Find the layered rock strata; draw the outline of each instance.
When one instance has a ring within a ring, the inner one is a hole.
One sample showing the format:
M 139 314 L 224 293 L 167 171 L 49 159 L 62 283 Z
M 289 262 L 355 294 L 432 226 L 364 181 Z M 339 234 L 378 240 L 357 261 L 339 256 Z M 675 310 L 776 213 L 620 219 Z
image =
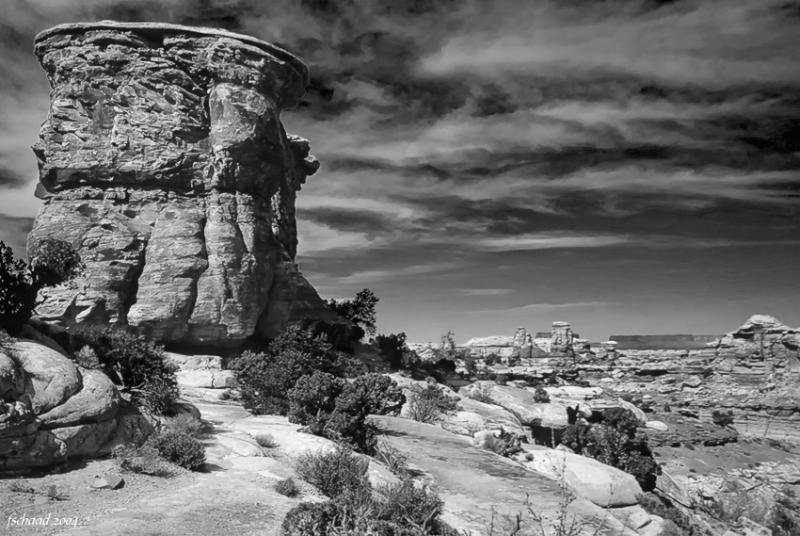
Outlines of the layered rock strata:
M 296 103 L 308 81 L 307 68 L 298 59 L 278 47 L 250 37 L 223 31 L 164 24 L 106 22 L 60 25 L 36 36 L 35 53 L 45 70 L 52 89 L 49 113 L 34 149 L 41 170 L 38 194 L 46 200 L 29 237 L 29 244 L 46 237 L 72 242 L 87 266 L 83 278 L 47 291 L 38 313 L 44 319 L 66 323 L 94 322 L 134 326 L 168 345 L 234 347 L 253 334 L 272 336 L 299 313 L 333 318 L 318 295 L 293 264 L 296 248 L 295 193 L 318 166 L 305 139 L 286 134 L 280 120 L 280 111 Z
M 672 414 L 683 410 L 685 418 L 711 422 L 714 412 L 731 413 L 735 429 L 742 435 L 778 439 L 800 440 L 800 390 L 797 386 L 800 379 L 800 332 L 767 315 L 754 315 L 740 327 L 707 345 L 705 349 L 687 350 L 663 350 L 631 349 L 616 353 L 613 358 L 599 356 L 595 360 L 580 363 L 581 377 L 620 393 L 628 393 L 645 398 L 656 411 L 661 412 L 668 406 Z M 704 443 L 714 444 L 719 433 L 708 437 L 704 434 Z

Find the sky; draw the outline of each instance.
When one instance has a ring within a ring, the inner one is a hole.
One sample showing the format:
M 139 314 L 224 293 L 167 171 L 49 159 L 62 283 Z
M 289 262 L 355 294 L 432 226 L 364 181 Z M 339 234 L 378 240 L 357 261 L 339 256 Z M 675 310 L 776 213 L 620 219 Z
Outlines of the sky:
M 228 28 L 273 42 L 300 56 L 311 68 L 312 82 L 300 107 L 281 115 L 288 131 L 307 137 L 322 165 L 298 197 L 299 265 L 324 298 L 345 298 L 366 287 L 377 293 L 379 332 L 405 332 L 411 341 L 437 340 L 450 329 L 460 342 L 474 336 L 511 334 L 518 327 L 544 332 L 554 320 L 570 321 L 580 335 L 598 341 L 615 334 L 680 333 L 721 334 L 742 324 L 753 313 L 771 314 L 791 325 L 800 325 L 800 21 L 800 4 L 789 0 L 269 0 L 5 0 L 0 39 L 0 238 L 20 251 L 40 202 L 33 197 L 37 171 L 30 147 L 48 110 L 48 83 L 31 53 L 34 33 L 60 22 L 96 20 L 157 20 Z

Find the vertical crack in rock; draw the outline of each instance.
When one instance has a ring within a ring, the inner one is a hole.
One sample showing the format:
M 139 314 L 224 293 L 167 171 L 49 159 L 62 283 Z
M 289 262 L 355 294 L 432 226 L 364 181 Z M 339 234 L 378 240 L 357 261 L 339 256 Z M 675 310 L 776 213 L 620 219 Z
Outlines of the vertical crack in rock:
M 39 195 L 46 198 L 29 240 L 53 236 L 75 244 L 88 268 L 76 284 L 49 290 L 43 308 L 45 319 L 68 324 L 89 321 L 102 312 L 105 322 L 128 324 L 171 346 L 238 347 L 248 336 L 278 333 L 286 324 L 307 316 L 339 321 L 293 264 L 296 247 L 295 197 L 303 182 L 319 167 L 304 139 L 286 134 L 280 121 L 280 109 L 295 105 L 308 82 L 307 67 L 288 52 L 263 41 L 229 32 L 165 24 L 105 22 L 59 25 L 36 36 L 35 53 L 46 72 L 52 88 L 49 114 L 34 150 L 40 165 Z
M 148 242 L 145 238 L 141 243 L 141 247 L 138 252 L 137 262 L 131 271 L 130 276 L 130 285 L 127 286 L 127 296 L 121 302 L 120 308 L 117 319 L 117 324 L 127 325 L 128 321 L 128 314 L 132 307 L 136 304 L 139 287 L 139 279 L 144 271 L 146 266 L 147 246 Z

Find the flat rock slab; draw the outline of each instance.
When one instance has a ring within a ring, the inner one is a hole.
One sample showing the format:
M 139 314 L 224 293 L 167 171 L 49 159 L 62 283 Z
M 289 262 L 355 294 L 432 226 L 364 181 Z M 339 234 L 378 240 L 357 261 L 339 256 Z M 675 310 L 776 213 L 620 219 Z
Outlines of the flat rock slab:
M 527 513 L 526 496 L 530 497 L 536 512 L 543 516 L 546 525 L 557 518 L 561 493 L 557 482 L 527 469 L 515 462 L 488 451 L 472 447 L 467 438 L 453 434 L 435 426 L 395 417 L 375 416 L 370 419 L 381 429 L 383 438 L 392 446 L 408 457 L 411 468 L 424 474 L 433 485 L 445 503 L 443 519 L 458 530 L 473 534 L 485 534 L 494 509 L 496 522 L 507 521 L 519 513 Z M 585 501 L 575 501 L 570 507 L 570 516 L 587 522 L 585 533 L 590 535 L 599 524 L 615 529 L 608 534 L 626 534 L 625 529 L 601 509 Z

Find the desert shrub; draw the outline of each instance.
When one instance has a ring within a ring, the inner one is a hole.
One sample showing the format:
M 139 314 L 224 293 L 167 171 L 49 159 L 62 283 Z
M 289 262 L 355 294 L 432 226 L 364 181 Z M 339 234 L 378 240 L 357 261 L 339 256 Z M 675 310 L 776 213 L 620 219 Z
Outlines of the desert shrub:
M 337 351 L 323 339 L 295 326 L 289 328 L 278 337 L 269 343 L 265 351 L 258 353 L 247 351 L 231 363 L 231 369 L 234 371 L 244 407 L 257 414 L 286 414 L 289 408 L 287 394 L 302 376 L 319 371 L 341 376 L 346 375 L 352 367 L 352 359 Z
M 374 342 L 377 346 L 380 354 L 386 361 L 392 370 L 408 369 L 414 366 L 417 362 L 418 358 L 414 352 L 410 350 L 406 344 L 406 334 L 402 332 L 397 334 L 379 335 L 375 337 Z
M 29 267 L 34 288 L 39 289 L 54 286 L 73 279 L 81 274 L 85 267 L 78 252 L 67 242 L 55 239 L 44 239 L 32 245 L 29 254 Z
M 272 435 L 268 434 L 260 434 L 255 436 L 256 443 L 263 448 L 269 448 L 267 449 L 276 448 L 277 444 Z
M 637 417 L 629 410 L 621 408 L 610 408 L 603 413 L 603 424 L 611 427 L 627 436 L 633 436 L 636 434 L 639 424 Z
M 317 371 L 312 374 L 301 377 L 288 393 L 290 422 L 305 425 L 310 432 L 338 441 L 343 441 L 360 451 L 370 453 L 374 448 L 376 431 L 374 426 L 365 421 L 369 414 L 397 413 L 406 399 L 395 382 L 386 376 L 378 374 L 369 374 L 357 377 L 351 383 L 327 373 Z
M 289 404 L 288 417 L 290 422 L 305 425 L 312 434 L 321 435 L 336 406 L 336 399 L 341 393 L 346 381 L 324 372 L 316 371 L 312 374 L 305 375 L 298 379 L 294 387 L 288 391 L 287 397 Z
M 294 497 L 298 495 L 300 491 L 296 484 L 292 478 L 287 478 L 277 482 L 274 487 L 275 491 L 285 496 L 290 497 Z
M 175 464 L 190 470 L 198 470 L 205 464 L 205 448 L 203 444 L 194 437 L 184 432 L 172 431 L 168 431 L 156 435 L 148 439 L 148 443 L 154 447 L 162 458 Z
M 204 434 L 205 428 L 205 424 L 193 415 L 184 413 L 171 417 L 170 417 L 165 420 L 165 426 L 167 430 L 184 434 L 197 438 Z
M 162 459 L 158 450 L 152 444 L 146 444 L 139 447 L 132 445 L 119 445 L 112 450 L 112 455 L 121 470 L 154 476 L 171 476 L 174 472 L 173 466 Z
M 74 360 L 79 366 L 88 369 L 96 369 L 103 368 L 96 353 L 91 347 L 85 345 L 72 355 Z
M 287 513 L 282 523 L 281 530 L 281 536 L 325 536 L 332 533 L 331 530 L 337 517 L 336 506 L 331 503 L 300 503 Z
M 179 394 L 176 375 L 177 367 L 166 360 L 163 348 L 144 336 L 136 334 L 117 327 L 79 326 L 71 330 L 80 353 L 85 352 L 82 348 L 88 346 L 94 351 L 103 371 L 117 384 L 132 392 L 136 401 L 156 413 L 169 414 Z
M 359 459 L 347 449 L 340 448 L 332 452 L 307 455 L 298 460 L 297 467 L 298 474 L 331 498 L 331 502 L 311 507 L 294 508 L 287 516 L 282 527 L 282 534 L 296 536 L 319 536 L 331 534 L 367 534 L 385 536 L 398 536 L 453 535 L 453 531 L 438 519 L 443 503 L 431 490 L 416 487 L 411 480 L 405 479 L 396 485 L 379 487 L 375 495 L 366 477 L 367 461 Z
M 30 317 L 35 303 L 35 292 L 31 284 L 30 277 L 24 260 L 14 258 L 12 249 L 0 241 L 0 325 L 11 334 L 16 334 Z
M 385 465 L 393 474 L 402 478 L 409 476 L 408 458 L 398 450 L 390 445 L 386 440 L 378 440 L 373 457 L 377 460 Z
M 475 389 L 466 394 L 470 398 L 477 401 L 488 404 L 495 404 L 492 398 L 484 388 Z
M 416 534 L 441 534 L 441 526 L 438 517 L 442 510 L 443 502 L 438 496 L 427 488 L 416 486 L 412 480 L 406 479 L 396 484 L 381 486 L 377 490 L 382 499 L 375 502 L 374 518 L 378 521 L 373 526 L 391 534 L 406 534 L 407 528 L 416 529 Z
M 730 410 L 726 412 L 717 410 L 712 410 L 712 420 L 717 426 L 724 427 L 729 426 L 734 423 L 733 412 Z
M 667 521 L 665 533 L 669 534 L 671 530 L 673 534 L 678 535 L 694 536 L 703 533 L 700 529 L 692 524 L 691 519 L 677 508 L 666 500 L 652 493 L 645 493 L 639 497 L 640 504 L 649 514 L 659 516 Z M 671 523 L 674 528 L 670 528 Z
M 541 387 L 537 387 L 534 392 L 534 401 L 538 403 L 550 403 L 550 397 L 548 393 L 545 389 Z
M 410 417 L 418 422 L 433 423 L 439 420 L 443 414 L 454 412 L 458 409 L 458 405 L 457 398 L 449 396 L 434 382 L 429 380 L 425 387 L 421 387 L 417 385 L 411 387 L 412 394 L 408 403 L 408 412 Z
M 505 457 L 509 457 L 521 451 L 521 438 L 514 434 L 507 432 L 501 427 L 499 434 L 491 436 L 486 444 L 486 448 L 497 454 Z
M 348 383 L 337 401 L 337 407 L 346 408 L 351 412 L 360 407 L 367 414 L 392 415 L 398 414 L 406 400 L 402 391 L 394 380 L 387 376 L 375 373 L 371 373 L 356 377 L 352 382 Z
M 14 259 L 13 250 L 4 243 L 0 241 L 0 325 L 11 334 L 16 334 L 29 319 L 36 304 L 36 297 L 39 290 L 68 281 L 80 274 L 83 268 L 79 255 L 69 243 L 52 239 L 47 239 L 33 245 L 31 249 L 31 262 L 28 266 L 23 259 Z
M 770 526 L 774 536 L 800 536 L 800 503 L 791 487 L 786 486 L 777 496 L 771 512 L 771 521 Z
M 154 377 L 146 381 L 135 397 L 139 402 L 151 412 L 162 415 L 168 415 L 172 413 L 175 403 L 179 396 L 180 392 L 176 380 L 168 374 L 164 374 L 166 375 Z
M 357 456 L 349 449 L 342 445 L 331 451 L 305 454 L 298 458 L 295 468 L 299 476 L 330 498 L 335 499 L 346 492 L 356 492 L 369 486 L 367 478 L 368 461 Z
M 376 329 L 376 306 L 379 300 L 371 290 L 365 288 L 357 293 L 353 299 L 347 300 L 330 300 L 326 303 L 335 313 L 351 322 L 359 328 L 360 332 L 359 341 L 365 333 L 373 335 Z
M 647 443 L 647 436 L 637 432 L 637 419 L 629 410 L 609 411 L 605 412 L 605 418 L 603 424 L 572 424 L 565 429 L 561 438 L 561 442 L 572 449 L 575 453 L 585 455 L 629 473 L 635 477 L 644 491 L 652 491 L 655 487 L 657 475 L 660 474 L 660 468 L 654 459 Z

